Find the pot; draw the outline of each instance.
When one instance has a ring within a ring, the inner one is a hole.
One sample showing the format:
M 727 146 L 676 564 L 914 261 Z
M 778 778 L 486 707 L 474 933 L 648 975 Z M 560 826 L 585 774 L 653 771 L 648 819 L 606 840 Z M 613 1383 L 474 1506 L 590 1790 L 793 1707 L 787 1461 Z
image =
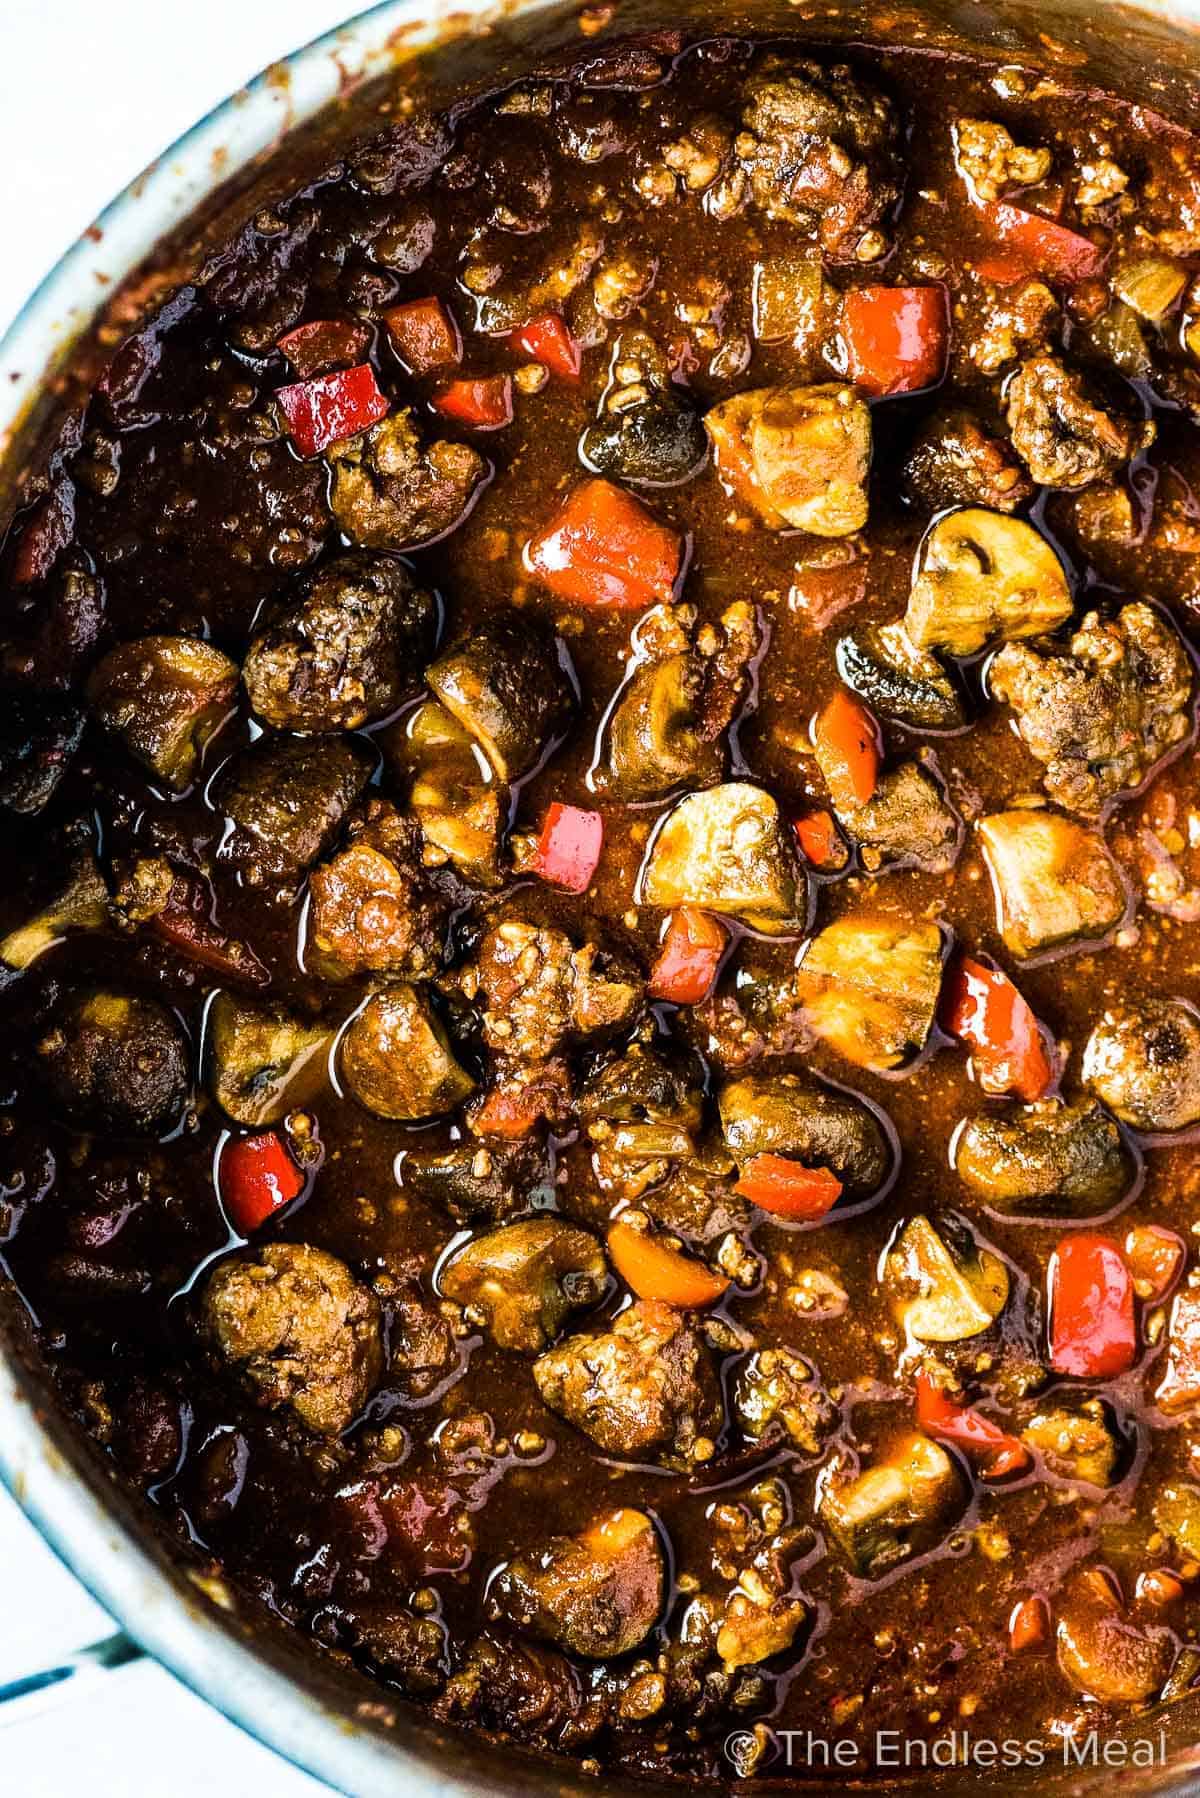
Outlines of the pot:
M 145 1650 L 238 1724 L 317 1777 L 362 1798 L 402 1791 L 414 1798 L 451 1798 L 455 1795 L 594 1794 L 596 1783 L 564 1767 L 443 1728 L 362 1676 L 312 1652 L 291 1632 L 247 1611 L 223 1583 L 185 1568 L 117 1481 L 100 1453 L 57 1408 L 34 1348 L 30 1319 L 8 1282 L 0 1279 L 0 1475 L 46 1539 L 100 1603 Z M 196 126 L 114 202 L 38 288 L 0 346 L 0 518 L 62 403 L 48 381 L 95 323 L 101 296 L 155 258 L 184 264 L 250 206 L 265 163 L 291 133 L 300 159 L 320 155 L 322 108 L 417 58 L 435 96 L 455 84 L 490 85 L 525 59 L 580 40 L 575 12 L 548 0 L 387 0 L 265 73 Z M 1005 0 L 963 5 L 957 0 L 914 0 L 897 33 L 948 51 L 966 50 L 1115 88 L 1200 129 L 1200 0 L 1163 0 L 1144 11 L 1101 0 Z M 793 9 L 786 1 L 625 0 L 609 31 L 694 21 L 730 32 L 749 25 L 841 42 L 872 33 L 870 0 Z M 1164 1764 L 1121 1773 L 1129 1793 L 1200 1794 L 1200 1693 L 1164 1714 Z M 1019 1789 L 1032 1794 L 1105 1794 L 1113 1788 L 1110 1770 L 1103 1765 L 1024 1773 Z M 996 1774 L 914 1772 L 896 1783 L 923 1791 L 934 1785 L 949 1798 L 997 1788 Z M 863 1782 L 835 1774 L 805 1779 L 806 1793 L 847 1792 Z M 609 1779 L 604 1792 L 650 1798 L 651 1786 Z

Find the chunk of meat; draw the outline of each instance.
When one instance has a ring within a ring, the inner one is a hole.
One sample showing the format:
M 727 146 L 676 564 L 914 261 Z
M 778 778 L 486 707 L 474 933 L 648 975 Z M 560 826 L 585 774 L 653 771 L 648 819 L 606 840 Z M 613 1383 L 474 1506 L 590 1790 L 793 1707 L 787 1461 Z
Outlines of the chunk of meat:
M 1098 1567 L 1089 1567 L 1073 1574 L 1056 1607 L 1056 1648 L 1059 1670 L 1076 1691 L 1105 1704 L 1130 1704 L 1143 1702 L 1155 1696 L 1167 1679 L 1174 1656 L 1174 1640 L 1169 1630 L 1159 1625 L 1135 1623 L 1125 1617 L 1119 1594 L 1108 1576 Z
M 449 1308 L 437 1305 L 427 1297 L 415 1279 L 403 1281 L 388 1302 L 388 1357 L 390 1378 L 410 1397 L 419 1399 L 433 1393 L 460 1362 L 460 1350 L 453 1323 L 446 1313 Z
M 584 430 L 579 446 L 581 461 L 595 473 L 635 485 L 662 487 L 681 484 L 696 473 L 708 454 L 707 438 L 698 412 L 680 385 L 672 380 L 670 365 L 660 346 L 643 330 L 623 331 L 614 349 L 609 384 L 602 398 L 597 419 Z
M 1034 185 L 1044 180 L 1050 169 L 1052 158 L 1049 149 L 1025 147 L 1016 143 L 1007 129 L 999 123 L 970 117 L 959 117 L 954 126 L 955 157 L 957 166 L 977 201 L 992 202 L 1011 190 Z
M 973 414 L 962 408 L 935 412 L 919 431 L 907 455 L 902 472 L 902 492 L 911 504 L 932 513 L 956 506 L 975 506 L 1010 514 L 1031 499 L 1034 487 L 1005 438 L 990 435 Z
M 354 1649 L 367 1657 L 372 1666 L 409 1696 L 426 1696 L 442 1689 L 450 1665 L 446 1626 L 439 1619 L 417 1616 L 399 1606 L 368 1602 L 356 1604 L 351 1625 L 351 1638 Z
M 231 1119 L 255 1130 L 281 1121 L 289 1111 L 311 1099 L 325 1080 L 327 1051 L 334 1035 L 330 1026 L 271 1007 L 259 1006 L 222 992 L 216 995 L 208 1014 L 208 1082 L 218 1103 Z
M 773 387 L 744 392 L 720 403 L 708 412 L 704 422 L 715 447 L 718 469 L 732 491 L 772 529 L 796 528 L 821 537 L 845 537 L 861 529 L 868 518 L 867 478 L 871 459 L 872 432 L 868 405 L 852 386 L 828 383 L 811 386 Z
M 294 879 L 328 851 L 346 816 L 365 788 L 373 767 L 373 755 L 363 742 L 348 740 L 266 736 L 238 755 L 222 770 L 213 787 L 213 803 L 235 826 L 222 850 L 249 885 L 260 885 L 270 876 Z
M 207 1282 L 201 1300 L 201 1328 L 212 1349 L 245 1379 L 260 1404 L 271 1409 L 287 1406 L 304 1425 L 318 1435 L 339 1435 L 359 1412 L 381 1376 L 384 1363 L 379 1302 L 335 1256 L 303 1244 L 277 1243 L 231 1256 L 220 1263 Z
M 1166 1367 L 1153 1397 L 1160 1409 L 1171 1414 L 1187 1409 L 1200 1400 L 1200 1276 L 1193 1270 L 1186 1285 L 1174 1298 L 1170 1316 Z
M 1006 644 L 992 663 L 989 677 L 992 694 L 1014 708 L 1022 740 L 1046 769 L 1044 783 L 1049 799 L 1067 809 L 1093 815 L 1117 795 L 1139 785 L 1158 761 L 1189 733 L 1189 702 L 1193 689 L 1191 662 L 1176 632 L 1150 605 L 1134 601 L 1108 620 L 1089 612 L 1064 654 L 1019 644 Z
M 1127 907 L 1127 894 L 1120 870 L 1101 837 L 1060 814 L 1043 810 L 1017 809 L 985 817 L 977 826 L 996 893 L 1001 933 L 1010 951 L 1024 958 L 1068 942 L 1100 940 L 1121 921 Z
M 876 1192 L 887 1177 L 892 1161 L 890 1146 L 877 1114 L 855 1095 L 823 1084 L 806 1072 L 753 1072 L 723 1084 L 717 1095 L 722 1132 L 726 1146 L 740 1168 L 758 1154 L 790 1155 L 806 1166 L 829 1168 L 854 1194 Z
M 872 261 L 885 253 L 889 243 L 883 225 L 899 194 L 899 124 L 891 100 L 845 64 L 822 65 L 810 60 L 786 61 L 771 56 L 747 81 L 741 131 L 733 145 L 739 163 L 748 176 L 752 198 L 766 213 L 817 237 L 826 255 L 833 261 Z
M 992 376 L 1016 363 L 1025 349 L 1040 349 L 1048 345 L 1059 319 L 1060 309 L 1054 294 L 1043 280 L 1031 278 L 1002 289 L 982 313 L 979 331 L 968 346 L 971 359 L 983 375 Z
M 514 611 L 495 615 L 475 624 L 469 636 L 446 650 L 427 671 L 425 680 L 442 705 L 481 747 L 500 780 L 515 781 L 532 768 L 569 723 L 575 707 L 574 691 L 555 637 L 537 618 Z
M 866 624 L 843 636 L 837 644 L 837 669 L 844 683 L 881 718 L 920 730 L 950 731 L 960 729 L 967 721 L 966 709 L 958 688 L 936 657 L 912 644 L 902 621 L 878 625 Z
M 960 1179 L 979 1197 L 1001 1214 L 1084 1218 L 1108 1211 L 1130 1187 L 1134 1171 L 1117 1125 L 1100 1104 L 1084 1099 L 1069 1104 L 1053 1099 L 1003 1112 L 990 1111 L 968 1121 L 956 1140 L 955 1167 Z
M 1124 1122 L 1141 1131 L 1156 1133 L 1183 1129 L 1200 1121 L 1200 1018 L 1192 1005 L 1179 998 L 1150 998 L 1131 1005 L 1112 1006 L 1093 1029 L 1084 1048 L 1082 1081 Z
M 711 1460 L 723 1417 L 718 1382 L 707 1348 L 687 1317 L 658 1301 L 638 1301 L 618 1317 L 611 1330 L 574 1336 L 541 1356 L 534 1364 L 534 1378 L 544 1402 L 585 1433 L 605 1452 L 627 1460 L 654 1460 L 681 1469 Z
M 683 783 L 706 787 L 720 780 L 726 761 L 724 735 L 741 707 L 749 687 L 751 666 L 763 643 L 754 606 L 735 601 L 716 623 L 699 623 L 695 607 L 683 604 L 655 607 L 641 619 L 633 634 L 634 662 L 608 722 L 606 756 L 594 774 L 599 788 L 627 802 L 663 797 Z
M 963 1482 L 950 1455 L 938 1444 L 915 1432 L 901 1439 L 885 1457 L 857 1475 L 835 1467 L 823 1483 L 819 1505 L 820 1521 L 857 1575 L 874 1578 L 917 1553 L 937 1544 L 964 1502 Z
M 74 700 L 56 695 L 22 689 L 0 692 L 0 808 L 22 816 L 35 816 L 46 808 L 78 749 L 86 721 L 86 710 Z
M 477 1084 L 455 1058 L 440 1022 L 420 993 L 411 985 L 397 984 L 374 993 L 352 1021 L 341 1041 L 340 1065 L 348 1089 L 366 1109 L 383 1118 L 414 1122 L 448 1113 L 470 1096 Z
M 410 409 L 395 411 L 366 432 L 330 446 L 325 455 L 332 472 L 330 506 L 341 529 L 356 544 L 364 548 L 402 550 L 416 548 L 446 535 L 465 517 L 489 471 L 484 458 L 470 445 L 441 440 L 424 449 Z
M 601 1659 L 630 1652 L 646 1638 L 662 1610 L 665 1584 L 664 1560 L 655 1527 L 645 1512 L 626 1508 L 601 1517 L 576 1536 L 554 1536 L 509 1561 L 488 1584 L 488 1615 L 587 1659 Z
M 297 592 L 273 606 L 251 644 L 243 666 L 243 678 L 253 710 L 276 729 L 315 733 L 353 729 L 393 712 L 404 697 L 419 686 L 421 668 L 434 642 L 439 607 L 432 593 L 417 585 L 406 566 L 391 556 L 359 551 L 334 558 L 304 578 Z
M 55 1008 L 47 1027 L 34 1045 L 36 1064 L 54 1106 L 71 1126 L 119 1135 L 159 1135 L 178 1122 L 189 1095 L 191 1080 L 188 1050 L 183 1033 L 173 1014 L 156 999 L 102 988 L 89 988 L 71 993 Z
M 346 847 L 312 872 L 305 956 L 306 966 L 324 979 L 341 980 L 368 973 L 385 973 L 419 979 L 429 977 L 440 965 L 449 907 L 425 877 L 421 856 L 422 837 L 419 827 L 382 799 L 369 802 L 364 817 L 352 829 Z
M 477 1727 L 493 1730 L 529 1746 L 566 1754 L 582 1752 L 603 1727 L 611 1704 L 606 1696 L 585 1683 L 574 1666 L 559 1652 L 488 1632 L 472 1641 L 460 1669 L 453 1675 L 433 1707 L 436 1717 L 453 1722 L 469 1721 Z
M 237 666 L 211 644 L 197 639 L 179 636 L 150 636 L 121 644 L 107 654 L 89 676 L 87 694 L 91 711 L 102 726 L 120 738 L 131 755 L 174 790 L 183 791 L 193 780 L 205 743 L 231 704 L 238 680 Z
M 738 781 L 688 794 L 670 813 L 656 835 L 643 878 L 641 896 L 645 903 L 671 909 L 686 904 L 731 915 L 770 936 L 801 930 L 807 910 L 807 885 L 796 847 L 794 832 L 785 825 L 775 800 L 764 789 Z
M 796 971 L 795 988 L 812 1028 L 852 1062 L 879 1070 L 894 1067 L 923 1048 L 932 1029 L 940 991 L 945 944 L 937 924 L 930 921 L 916 923 L 862 908 L 833 921 L 805 945 Z
M 594 1304 L 607 1286 L 608 1270 L 602 1249 L 593 1234 L 553 1216 L 544 1215 L 511 1223 L 471 1241 L 444 1268 L 439 1280 L 444 1294 L 464 1306 L 469 1320 L 485 1327 L 500 1348 L 537 1353 L 555 1339 L 571 1311 Z
M 835 808 L 840 822 L 859 847 L 864 868 L 873 873 L 892 866 L 915 867 L 929 874 L 945 874 L 955 866 L 961 845 L 962 825 L 933 775 L 916 760 L 907 760 L 882 775 L 870 800 L 851 809 Z
M 1014 446 L 1036 483 L 1073 491 L 1105 478 L 1153 441 L 1156 429 L 1152 421 L 1131 421 L 1110 413 L 1090 398 L 1083 380 L 1053 355 L 1045 354 L 1024 361 L 1006 388 L 1007 421 Z
M 826 1393 L 816 1380 L 811 1368 L 798 1354 L 782 1346 L 755 1350 L 736 1374 L 732 1398 L 734 1414 L 749 1440 L 779 1439 L 808 1456 L 817 1456 L 834 1426 L 837 1414 Z
M 642 1000 L 643 980 L 624 958 L 591 941 L 578 949 L 564 931 L 511 917 L 496 925 L 484 938 L 474 962 L 465 969 L 459 982 L 466 997 L 473 1000 L 483 995 L 483 1037 L 489 1048 L 506 1058 L 535 1062 L 550 1059 L 568 1042 L 618 1030 L 630 1022 Z
M 1016 640 L 1053 630 L 1072 615 L 1072 599 L 1063 566 L 1048 542 L 1029 523 L 979 507 L 967 507 L 937 519 L 922 542 L 904 619 L 906 634 L 916 648 L 970 657 L 993 642 Z

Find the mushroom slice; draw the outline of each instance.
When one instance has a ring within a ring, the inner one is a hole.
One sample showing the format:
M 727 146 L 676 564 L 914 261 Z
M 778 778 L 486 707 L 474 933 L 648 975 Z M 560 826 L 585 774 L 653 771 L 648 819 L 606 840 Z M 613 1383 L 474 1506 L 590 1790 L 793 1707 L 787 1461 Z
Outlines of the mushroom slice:
M 919 731 L 953 731 L 968 722 L 964 703 L 949 674 L 935 656 L 911 644 L 902 620 L 880 625 L 864 625 L 842 637 L 837 644 L 836 661 L 842 680 L 883 718 Z
M 66 877 L 55 894 L 39 911 L 0 940 L 0 963 L 15 971 L 23 971 L 46 949 L 72 931 L 101 931 L 109 922 L 109 892 L 90 850 L 79 853 L 70 864 Z
M 594 1235 L 557 1217 L 545 1215 L 512 1223 L 472 1240 L 453 1259 L 439 1277 L 442 1293 L 462 1305 L 486 1327 L 499 1348 L 540 1353 L 556 1337 L 571 1311 L 594 1303 L 604 1291 L 608 1277 L 607 1261 Z
M 774 799 L 762 789 L 745 782 L 730 782 L 686 796 L 668 816 L 654 840 L 641 883 L 641 902 L 670 909 L 686 903 L 729 915 L 770 936 L 803 930 L 807 905 L 806 881 L 793 840 Z
M 1088 1567 L 1073 1576 L 1057 1607 L 1057 1658 L 1060 1671 L 1078 1692 L 1106 1704 L 1137 1703 L 1152 1698 L 1162 1687 L 1170 1671 L 1175 1645 L 1170 1631 L 1162 1626 L 1136 1624 L 1125 1617 L 1120 1597 L 1106 1573 L 1098 1567 Z
M 499 778 L 511 782 L 529 771 L 566 726 L 574 709 L 574 691 L 562 664 L 555 636 L 534 618 L 515 614 L 489 618 L 474 627 L 471 635 L 450 648 L 426 671 L 427 683 L 444 707 L 476 739 Z
M 1054 550 L 1028 522 L 983 508 L 967 507 L 947 514 L 935 522 L 922 542 L 904 621 L 908 638 L 918 650 L 942 650 L 956 656 L 970 656 L 994 642 L 1020 639 L 1051 631 L 1071 616 L 1072 603 L 1065 572 Z
M 348 1088 L 365 1108 L 386 1119 L 417 1121 L 449 1113 L 475 1090 L 475 1080 L 457 1063 L 439 1023 L 423 997 L 412 986 L 400 984 L 376 992 L 351 1022 L 341 1045 L 341 1069 Z
M 795 977 L 795 989 L 813 1029 L 841 1053 L 857 1064 L 879 1070 L 896 1066 L 924 1047 L 933 1023 L 940 992 L 944 942 L 936 922 L 913 922 L 885 913 L 854 912 L 832 922 L 803 948 Z
M 946 1343 L 964 1341 L 989 1329 L 1004 1309 L 1010 1293 L 1009 1273 L 1000 1257 L 980 1245 L 966 1225 L 951 1215 L 944 1215 L 937 1224 L 920 1214 L 905 1224 L 885 1257 L 883 1284 L 898 1320 L 908 1336 L 920 1343 Z
M 490 888 L 500 883 L 501 791 L 470 734 L 438 700 L 428 699 L 385 737 L 389 760 L 409 782 L 409 808 L 425 837 L 425 865 L 436 866 L 449 862 L 472 884 Z
M 333 1035 L 328 1025 L 308 1021 L 276 1009 L 252 1005 L 225 992 L 217 994 L 208 1014 L 209 1084 L 220 1106 L 232 1120 L 253 1129 L 279 1122 L 293 1108 L 308 1101 L 319 1088 L 325 1076 L 325 1052 Z
M 1069 1104 L 1054 1099 L 1003 1111 L 990 1110 L 968 1121 L 954 1142 L 954 1165 L 960 1179 L 976 1195 L 1001 1215 L 1085 1218 L 1109 1210 L 1130 1187 L 1134 1170 L 1117 1125 L 1100 1104 L 1086 1099 Z
M 996 895 L 1001 933 L 1010 951 L 1025 958 L 1074 940 L 1093 941 L 1102 938 L 1120 922 L 1127 908 L 1127 891 L 1119 868 L 1100 835 L 1050 810 L 1016 809 L 982 818 L 977 826 Z

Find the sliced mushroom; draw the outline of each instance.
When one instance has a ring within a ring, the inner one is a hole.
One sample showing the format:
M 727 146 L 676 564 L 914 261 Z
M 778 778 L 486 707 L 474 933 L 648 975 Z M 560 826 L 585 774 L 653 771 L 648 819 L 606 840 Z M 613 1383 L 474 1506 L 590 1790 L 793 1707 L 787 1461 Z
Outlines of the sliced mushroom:
M 529 771 L 568 723 L 574 707 L 574 693 L 553 634 L 533 618 L 516 613 L 492 616 L 476 625 L 469 636 L 450 648 L 426 671 L 426 682 L 445 708 L 480 745 L 499 778 L 511 782 Z
M 993 1325 L 1008 1303 L 1011 1279 L 1002 1258 L 980 1245 L 965 1224 L 949 1213 L 935 1222 L 920 1214 L 905 1224 L 885 1257 L 883 1285 L 898 1320 L 909 1337 L 920 1343 L 956 1343 L 980 1334 Z
M 1106 1704 L 1129 1704 L 1147 1701 L 1160 1690 L 1169 1674 L 1175 1648 L 1170 1631 L 1162 1626 L 1135 1623 L 1125 1618 L 1121 1600 L 1109 1577 L 1096 1566 L 1074 1573 L 1057 1606 L 1056 1642 L 1058 1666 L 1065 1677 L 1078 1692 Z
M 881 625 L 865 625 L 839 639 L 836 652 L 837 667 L 843 681 L 885 719 L 921 731 L 949 731 L 961 728 L 968 720 L 963 700 L 951 677 L 934 656 L 915 647 L 909 639 L 903 620 Z
M 500 1348 L 537 1353 L 555 1339 L 571 1311 L 594 1304 L 606 1287 L 608 1272 L 604 1254 L 594 1235 L 557 1217 L 544 1215 L 509 1224 L 471 1241 L 444 1267 L 439 1280 L 444 1295 L 466 1307 L 468 1316 L 482 1324 Z
M 936 521 L 921 544 L 904 622 L 908 638 L 918 650 L 942 650 L 956 656 L 971 656 L 994 642 L 1010 641 L 1051 631 L 1071 616 L 1072 603 L 1065 573 L 1055 552 L 1033 527 L 1022 520 L 979 507 L 968 507 L 945 515 Z
M 352 1021 L 341 1043 L 340 1065 L 347 1087 L 365 1108 L 387 1119 L 417 1121 L 445 1114 L 469 1097 L 477 1084 L 456 1060 L 441 1026 L 423 996 L 410 985 L 398 984 L 375 993 Z
M 723 1085 L 717 1097 L 725 1143 L 739 1167 L 760 1153 L 791 1155 L 808 1166 L 829 1168 L 855 1194 L 877 1191 L 887 1176 L 892 1158 L 885 1132 L 874 1112 L 857 1096 L 824 1085 L 804 1072 L 751 1073 Z
M 279 1122 L 292 1109 L 307 1102 L 319 1089 L 326 1075 L 326 1053 L 333 1033 L 327 1024 L 311 1022 L 276 1009 L 253 1005 L 224 992 L 218 994 L 208 1013 L 209 1084 L 220 1106 L 232 1120 L 253 1129 Z
M 669 909 L 687 903 L 731 915 L 765 934 L 774 935 L 802 930 L 807 909 L 806 883 L 792 836 L 774 799 L 762 789 L 744 782 L 729 782 L 685 797 L 671 812 L 655 838 L 642 881 L 642 901 Z
M 23 924 L 10 931 L 0 942 L 0 963 L 13 970 L 23 971 L 46 949 L 69 933 L 77 931 L 96 931 L 104 929 L 109 920 L 109 890 L 89 849 L 78 853 L 69 864 L 66 876 L 53 897 Z
M 1134 1170 L 1117 1125 L 1100 1104 L 1083 1100 L 1070 1104 L 1052 1100 L 1004 1111 L 990 1111 L 968 1121 L 954 1143 L 954 1166 L 965 1186 L 1003 1215 L 1083 1218 L 1108 1211 L 1130 1187 Z
M 865 909 L 834 920 L 804 947 L 795 977 L 796 990 L 813 1028 L 845 1057 L 859 1065 L 877 1069 L 893 1068 L 923 1048 L 932 1029 L 940 991 L 944 944 L 940 928 L 931 921 L 915 922 Z
M 400 727 L 386 738 L 389 758 L 409 783 L 409 808 L 425 837 L 427 865 L 452 864 L 464 878 L 476 886 L 493 887 L 500 883 L 500 848 L 502 824 L 501 792 L 489 767 L 485 770 L 471 734 L 438 701 L 430 699 L 408 715 Z

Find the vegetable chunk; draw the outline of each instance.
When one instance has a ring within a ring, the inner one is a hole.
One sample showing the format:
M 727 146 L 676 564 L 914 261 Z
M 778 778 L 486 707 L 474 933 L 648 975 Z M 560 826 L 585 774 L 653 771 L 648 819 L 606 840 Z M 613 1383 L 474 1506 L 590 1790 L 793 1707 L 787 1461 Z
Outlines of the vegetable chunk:
M 819 1502 L 819 1519 L 856 1574 L 873 1579 L 901 1562 L 934 1546 L 964 1503 L 963 1483 L 954 1463 L 942 1446 L 915 1432 L 899 1441 L 884 1459 L 855 1476 L 827 1480 Z
M 577 1536 L 553 1537 L 507 1563 L 489 1586 L 489 1613 L 519 1629 L 590 1660 L 629 1653 L 649 1634 L 661 1611 L 665 1585 L 664 1557 L 652 1522 L 644 1512 L 626 1508 L 600 1518 Z
M 99 723 L 122 739 L 131 754 L 175 791 L 181 791 L 191 784 L 208 738 L 232 702 L 238 679 L 237 666 L 210 643 L 188 637 L 152 636 L 119 645 L 104 658 L 90 676 L 87 689 L 90 706 Z
M 980 507 L 965 507 L 936 520 L 922 543 L 904 621 L 907 636 L 917 649 L 945 651 L 956 656 L 971 656 L 995 641 L 1010 641 L 1051 631 L 1071 616 L 1072 603 L 1064 569 L 1052 547 L 1025 521 Z
M 348 1087 L 361 1104 L 380 1117 L 417 1121 L 449 1112 L 473 1093 L 476 1082 L 456 1061 L 439 1023 L 415 987 L 400 984 L 376 992 L 352 1022 L 341 1043 L 341 1068 Z
M 923 1048 L 933 1025 L 940 993 L 944 940 L 936 923 L 914 923 L 882 913 L 862 909 L 832 922 L 803 948 L 795 979 L 796 991 L 816 1032 L 850 1060 L 867 1068 L 892 1068 Z
M 949 1213 L 935 1224 L 921 1214 L 906 1223 L 886 1257 L 883 1283 L 898 1319 L 909 1336 L 921 1343 L 951 1343 L 966 1340 L 990 1328 L 1007 1305 L 1011 1281 L 1004 1263 L 994 1252 L 980 1246 L 969 1229 Z
M 1121 920 L 1127 908 L 1127 892 L 1121 872 L 1101 837 L 1060 814 L 1041 810 L 1012 810 L 982 818 L 977 827 L 996 895 L 1000 929 L 1007 947 L 1019 957 L 1031 957 L 1066 942 L 1102 940 Z
M 794 834 L 785 825 L 775 800 L 762 789 L 743 782 L 731 782 L 688 795 L 673 809 L 655 838 L 642 881 L 643 902 L 670 909 L 687 904 L 727 914 L 771 936 L 802 930 L 807 909 L 806 881 L 795 846 Z
M 955 1168 L 967 1187 L 1002 1215 L 1088 1217 L 1109 1210 L 1130 1187 L 1134 1171 L 1117 1126 L 1101 1105 L 1084 1100 L 1068 1104 L 1052 1099 L 1006 1112 L 989 1112 L 968 1121 L 955 1143 Z
M 570 1312 L 595 1302 L 603 1293 L 607 1280 L 607 1266 L 600 1245 L 590 1233 L 549 1215 L 515 1222 L 473 1240 L 450 1262 L 441 1275 L 441 1291 L 467 1308 L 469 1316 L 482 1322 L 500 1348 L 529 1352 L 540 1352 L 555 1338 Z
M 1184 1129 L 1200 1121 L 1200 1018 L 1192 1006 L 1180 999 L 1164 998 L 1109 1009 L 1093 1030 L 1084 1048 L 1082 1079 L 1122 1121 L 1141 1131 L 1156 1133 Z
M 715 449 L 718 469 L 732 491 L 772 529 L 794 528 L 823 537 L 843 537 L 863 528 L 868 508 L 866 485 L 871 456 L 871 427 L 868 406 L 852 387 L 830 383 L 807 387 L 784 387 L 753 390 L 719 403 L 704 419 Z

